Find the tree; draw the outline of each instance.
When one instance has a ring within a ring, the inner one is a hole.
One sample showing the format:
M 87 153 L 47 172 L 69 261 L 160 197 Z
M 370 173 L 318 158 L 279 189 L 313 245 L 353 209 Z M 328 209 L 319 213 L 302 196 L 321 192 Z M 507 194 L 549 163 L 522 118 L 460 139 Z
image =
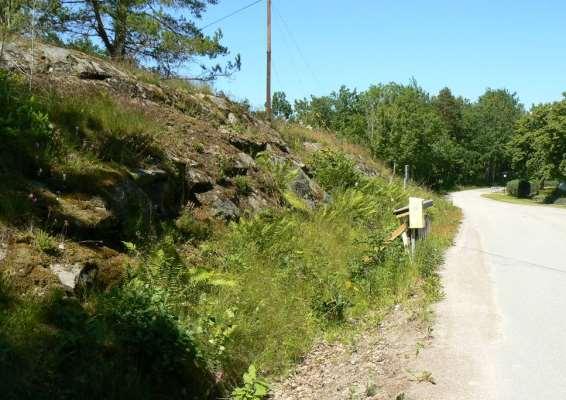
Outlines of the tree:
M 555 178 L 566 179 L 566 98 L 559 102 L 535 106 L 531 111 L 520 119 L 517 124 L 516 133 L 510 141 L 508 146 L 514 168 L 524 177 L 540 179 L 542 181 Z
M 364 142 L 367 136 L 367 123 L 365 113 L 365 107 L 363 101 L 363 96 L 358 93 L 356 89 L 351 90 L 344 86 L 341 86 L 338 92 L 332 92 L 331 96 L 333 103 L 333 116 L 331 120 L 331 129 L 343 136 L 348 138 L 356 142 Z
M 287 100 L 285 92 L 278 91 L 273 94 L 272 105 L 272 111 L 275 117 L 289 119 L 293 113 L 293 109 L 291 103 Z
M 297 115 L 297 119 L 304 124 L 315 128 L 326 129 L 331 129 L 333 115 L 334 113 L 334 104 L 333 99 L 329 96 L 316 97 L 311 95 L 311 99 L 302 99 L 296 100 L 294 108 Z
M 50 0 L 54 5 L 50 8 L 57 11 L 52 13 L 57 29 L 63 38 L 96 38 L 110 57 L 117 60 L 128 59 L 153 61 L 158 69 L 167 74 L 171 74 L 176 67 L 200 57 L 216 58 L 228 54 L 228 49 L 221 44 L 222 34 L 220 29 L 210 36 L 205 35 L 197 26 L 194 20 L 201 18 L 209 4 L 216 4 L 219 0 Z M 223 67 L 218 64 L 211 67 L 201 66 L 201 73 L 195 78 L 208 80 L 220 75 L 225 75 L 240 68 L 240 57 L 236 56 L 235 61 L 230 61 Z
M 448 134 L 447 130 L 432 104 L 428 94 L 414 82 L 409 85 L 392 84 L 372 86 L 366 94 L 367 101 L 374 105 L 374 110 L 369 117 L 373 120 L 374 132 L 370 145 L 373 151 L 379 158 L 389 162 L 395 162 L 399 165 L 411 165 L 415 179 L 433 186 L 450 186 L 457 180 L 460 167 L 455 144 Z
M 432 103 L 436 109 L 451 137 L 455 140 L 460 141 L 463 135 L 463 111 L 465 104 L 464 100 L 461 98 L 457 98 L 454 96 L 449 88 L 445 87 L 439 92 L 437 96 L 432 99 Z
M 516 94 L 504 89 L 495 90 L 487 89 L 477 102 L 467 109 L 464 114 L 464 138 L 467 155 L 466 165 L 471 172 L 470 178 L 477 181 L 483 181 L 489 183 L 494 183 L 501 177 L 502 172 L 510 168 L 510 158 L 507 149 L 507 144 L 513 136 L 516 122 L 524 113 L 524 109 Z

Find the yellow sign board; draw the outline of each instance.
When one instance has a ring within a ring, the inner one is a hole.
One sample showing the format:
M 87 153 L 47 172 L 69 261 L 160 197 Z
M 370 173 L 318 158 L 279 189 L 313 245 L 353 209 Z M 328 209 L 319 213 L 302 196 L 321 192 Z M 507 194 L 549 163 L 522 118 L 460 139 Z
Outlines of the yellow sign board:
M 423 209 L 423 198 L 409 197 L 409 229 L 423 229 L 425 226 L 424 214 Z

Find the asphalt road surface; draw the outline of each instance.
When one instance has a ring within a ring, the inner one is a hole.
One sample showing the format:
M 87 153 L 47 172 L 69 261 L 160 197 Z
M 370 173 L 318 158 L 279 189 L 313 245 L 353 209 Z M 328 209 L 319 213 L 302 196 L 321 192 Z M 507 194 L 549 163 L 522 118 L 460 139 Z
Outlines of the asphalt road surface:
M 471 190 L 452 194 L 453 202 L 464 211 L 464 220 L 454 246 L 448 252 L 442 274 L 446 297 L 437 306 L 432 345 L 424 351 L 414 367 L 414 371 L 429 371 L 437 384 L 417 383 L 407 394 L 409 399 L 426 400 L 489 400 L 493 399 L 510 400 L 566 399 L 566 209 L 552 207 L 521 205 L 498 202 L 480 196 L 490 190 Z

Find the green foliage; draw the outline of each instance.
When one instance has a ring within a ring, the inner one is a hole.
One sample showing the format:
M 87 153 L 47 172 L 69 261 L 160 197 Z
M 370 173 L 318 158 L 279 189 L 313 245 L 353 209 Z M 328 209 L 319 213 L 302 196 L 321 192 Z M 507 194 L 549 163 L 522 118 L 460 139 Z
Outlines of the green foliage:
M 520 179 L 516 179 L 508 182 L 506 187 L 507 193 L 514 197 L 521 198 L 529 198 L 537 194 L 540 187 L 538 183 L 531 181 Z
M 235 177 L 233 181 L 237 191 L 240 195 L 248 195 L 252 192 L 252 188 L 248 179 L 247 176 L 243 175 L 239 175 Z
M 33 242 L 36 248 L 42 252 L 49 254 L 57 253 L 57 246 L 54 238 L 53 238 L 46 232 L 40 229 L 36 229 L 33 233 Z
M 464 115 L 465 133 L 467 143 L 465 157 L 470 170 L 478 181 L 483 177 L 483 181 L 492 184 L 501 181 L 502 172 L 510 170 L 510 161 L 506 146 L 513 136 L 516 122 L 524 114 L 524 110 L 515 93 L 511 93 L 506 90 L 496 90 L 488 89 L 477 102 L 467 109 Z
M 0 140 L 3 144 L 0 150 L 0 167 L 8 168 L 10 165 L 14 170 L 34 172 L 44 164 L 47 158 L 53 156 L 54 144 L 54 133 L 48 117 L 43 111 L 38 99 L 31 94 L 20 79 L 10 75 L 6 72 L 0 70 L 0 108 L 2 112 L 0 116 Z
M 556 178 L 561 179 L 566 178 L 566 98 L 558 102 L 536 106 L 518 121 L 515 135 L 510 142 L 508 148 L 511 155 L 513 164 L 516 170 L 523 175 L 542 180 L 547 180 Z
M 22 31 L 29 20 L 26 15 L 26 7 L 30 4 L 26 1 L 22 0 L 5 0 L 0 5 L 0 59 L 2 58 L 5 42 L 13 35 Z
M 460 97 L 455 97 L 447 87 L 443 89 L 433 98 L 413 81 L 407 85 L 393 83 L 374 85 L 364 92 L 358 93 L 344 87 L 328 96 L 299 100 L 295 102 L 295 113 L 299 122 L 317 128 L 332 130 L 354 142 L 361 143 L 370 148 L 376 156 L 390 164 L 396 163 L 399 172 L 406 165 L 410 165 L 411 179 L 438 188 L 450 188 L 457 184 L 474 183 L 494 183 L 501 180 L 504 171 L 509 172 L 510 160 L 506 147 L 513 134 L 516 121 L 525 113 L 516 95 L 505 90 L 487 90 L 474 104 Z
M 232 400 L 260 400 L 266 397 L 269 390 L 269 386 L 266 381 L 263 380 L 257 376 L 257 372 L 255 367 L 252 363 L 248 369 L 248 370 L 243 376 L 243 386 L 237 388 L 233 390 L 232 395 Z
M 285 93 L 278 91 L 273 94 L 272 105 L 272 111 L 274 116 L 279 118 L 283 118 L 287 120 L 292 116 L 293 110 L 292 106 L 287 99 Z
M 56 37 L 62 41 L 69 41 L 70 45 L 91 51 L 100 52 L 98 48 L 85 38 L 95 36 L 104 48 L 104 52 L 114 59 L 125 60 L 151 60 L 158 71 L 169 78 L 177 67 L 191 63 L 203 58 L 214 59 L 228 54 L 228 49 L 221 44 L 222 33 L 219 29 L 211 35 L 206 35 L 198 28 L 196 20 L 200 19 L 209 4 L 215 4 L 218 0 L 184 0 L 173 3 L 165 0 L 155 1 L 144 0 L 133 2 L 117 2 L 109 0 L 94 1 L 84 0 L 74 1 L 70 4 L 63 0 L 52 0 L 48 10 L 42 10 L 41 18 L 49 19 L 57 28 Z M 212 79 L 220 75 L 227 75 L 241 67 L 239 55 L 224 66 L 217 64 L 207 67 L 203 65 L 198 77 L 203 80 Z
M 333 92 L 328 96 L 319 97 L 311 96 L 311 99 L 295 100 L 295 110 L 298 120 L 305 124 L 315 128 L 326 129 L 331 130 L 354 141 L 363 141 L 365 135 L 366 123 L 364 116 L 366 105 L 362 96 L 355 90 L 351 90 L 343 86 L 337 92 Z
M 263 171 L 262 182 L 265 190 L 273 195 L 284 197 L 284 194 L 288 192 L 288 186 L 291 181 L 297 177 L 298 171 L 296 167 L 292 165 L 288 160 L 273 158 L 266 151 L 258 154 L 256 161 L 258 165 Z
M 344 154 L 340 152 L 325 149 L 315 152 L 311 159 L 310 163 L 317 181 L 326 190 L 345 189 L 357 186 L 361 181 L 361 174 L 357 169 L 354 161 L 353 161 Z
M 195 219 L 190 210 L 186 209 L 182 213 L 176 220 L 175 225 L 178 230 L 189 238 L 199 240 L 205 240 L 210 236 L 211 232 L 211 227 L 207 222 L 203 221 L 199 221 Z
M 34 398 L 39 399 L 98 399 L 149 399 L 161 396 L 172 398 L 195 399 L 207 398 L 214 389 L 214 383 L 203 362 L 197 354 L 194 343 L 187 330 L 172 313 L 160 306 L 159 300 L 149 287 L 142 289 L 129 286 L 115 289 L 109 293 L 87 295 L 82 304 L 77 300 L 56 292 L 40 299 L 28 298 L 8 298 L 8 307 L 0 307 L 0 387 L 6 399 Z
M 146 115 L 141 109 L 126 103 L 119 104 L 107 94 L 101 93 L 92 93 L 87 96 L 70 96 L 66 97 L 48 96 L 44 102 L 52 121 L 61 129 L 65 146 L 69 151 L 81 149 L 88 143 L 87 149 L 93 156 L 102 161 L 111 161 L 133 167 L 139 166 L 146 159 L 151 156 L 161 158 L 161 152 L 156 146 L 153 138 L 161 129 L 160 123 Z

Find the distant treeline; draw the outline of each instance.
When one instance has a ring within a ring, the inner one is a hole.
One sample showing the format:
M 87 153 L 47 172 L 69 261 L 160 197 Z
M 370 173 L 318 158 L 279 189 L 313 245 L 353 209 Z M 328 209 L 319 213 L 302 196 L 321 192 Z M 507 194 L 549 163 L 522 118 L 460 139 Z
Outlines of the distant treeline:
M 405 164 L 410 166 L 413 179 L 436 188 L 446 188 L 468 184 L 496 184 L 513 177 L 540 179 L 563 179 L 566 175 L 566 99 L 554 103 L 539 105 L 526 112 L 516 94 L 504 89 L 489 89 L 474 102 L 453 95 L 449 88 L 445 88 L 433 97 L 413 81 L 407 85 L 393 83 L 371 86 L 367 91 L 359 92 L 344 86 L 327 96 L 315 96 L 295 101 L 294 107 L 287 101 L 284 92 L 274 93 L 274 111 L 276 116 L 316 128 L 334 131 L 351 141 L 368 145 L 376 156 L 401 170 Z

